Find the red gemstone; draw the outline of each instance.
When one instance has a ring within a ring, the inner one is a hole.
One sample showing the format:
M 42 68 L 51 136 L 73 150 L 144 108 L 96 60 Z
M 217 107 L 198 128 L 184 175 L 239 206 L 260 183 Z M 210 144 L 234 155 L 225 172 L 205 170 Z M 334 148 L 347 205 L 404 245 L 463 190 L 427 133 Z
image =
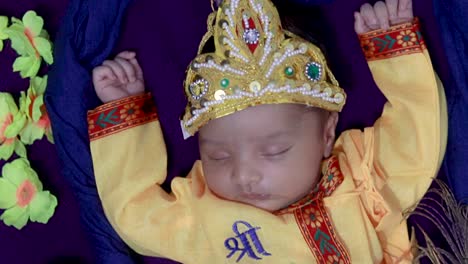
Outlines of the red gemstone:
M 256 26 L 254 20 L 251 18 L 248 19 L 249 28 L 245 28 L 245 27 L 244 23 L 243 26 L 244 32 L 247 32 L 248 29 L 253 30 L 251 29 L 258 31 L 256 28 Z M 259 38 L 257 38 L 257 40 L 253 43 L 246 43 L 248 47 L 251 52 L 253 54 L 258 46 L 259 42 Z M 244 39 L 245 41 L 245 38 Z

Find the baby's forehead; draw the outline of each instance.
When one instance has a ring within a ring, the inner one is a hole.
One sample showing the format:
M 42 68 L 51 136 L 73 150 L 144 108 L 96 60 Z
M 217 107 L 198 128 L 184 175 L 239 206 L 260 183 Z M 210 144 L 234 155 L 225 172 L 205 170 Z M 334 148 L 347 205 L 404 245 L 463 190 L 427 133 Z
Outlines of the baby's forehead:
M 304 132 L 305 129 L 313 128 L 316 122 L 318 126 L 322 122 L 321 113 L 323 113 L 320 109 L 298 104 L 278 104 L 276 105 L 262 105 L 248 108 L 220 118 L 211 121 L 200 130 L 199 137 L 201 143 L 211 143 L 231 141 L 235 144 L 238 140 L 255 142 L 262 141 L 266 142 L 278 140 L 289 137 L 294 137 L 299 131 Z M 304 125 L 304 119 L 313 124 Z
M 241 119 L 258 118 L 260 119 L 271 115 L 272 120 L 276 120 L 282 117 L 290 117 L 299 116 L 307 112 L 313 112 L 320 111 L 320 109 L 302 104 L 282 103 L 277 104 L 263 104 L 249 107 L 240 111 L 237 111 L 225 117 L 233 119 Z
M 286 126 L 288 127 L 293 126 L 302 120 L 305 115 L 314 118 L 314 117 L 318 118 L 327 111 L 320 108 L 309 106 L 302 104 L 294 104 L 289 103 L 285 104 L 267 104 L 250 107 L 241 111 L 238 111 L 224 118 L 226 122 L 237 122 L 242 123 L 245 121 L 254 120 L 254 124 L 263 123 L 268 123 L 270 126 L 263 128 L 266 130 L 278 127 Z

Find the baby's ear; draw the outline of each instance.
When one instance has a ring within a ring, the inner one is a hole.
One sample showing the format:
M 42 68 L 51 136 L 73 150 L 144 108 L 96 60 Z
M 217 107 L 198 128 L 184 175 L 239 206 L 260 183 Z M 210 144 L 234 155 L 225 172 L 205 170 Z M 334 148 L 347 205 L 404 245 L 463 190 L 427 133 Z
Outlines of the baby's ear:
M 335 140 L 335 136 L 336 136 L 335 132 L 339 117 L 338 113 L 336 112 L 326 112 L 327 116 L 325 120 L 324 131 L 323 135 L 324 137 L 324 152 L 323 154 L 324 158 L 328 158 L 331 154 L 334 146 Z

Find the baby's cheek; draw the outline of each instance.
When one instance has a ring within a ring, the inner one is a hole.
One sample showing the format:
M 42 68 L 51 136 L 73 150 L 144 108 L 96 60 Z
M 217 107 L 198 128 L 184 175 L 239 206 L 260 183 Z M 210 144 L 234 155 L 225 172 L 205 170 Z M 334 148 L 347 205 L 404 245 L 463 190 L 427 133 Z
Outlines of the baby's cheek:
M 283 161 L 284 162 L 280 162 L 277 164 L 271 164 L 267 166 L 264 167 L 267 168 L 262 171 L 262 172 L 264 179 L 264 180 L 268 181 L 270 186 L 275 186 L 284 187 L 284 185 L 290 184 L 292 179 L 295 177 L 293 177 L 294 165 L 296 164 L 287 163 Z
M 309 158 L 309 159 L 302 157 L 296 157 L 289 162 L 289 164 L 282 169 L 284 169 L 283 174 L 287 175 L 285 178 L 289 183 L 290 187 L 296 191 L 302 191 L 305 189 L 311 188 L 315 181 L 320 167 L 320 161 L 316 162 Z
M 229 168 L 225 167 L 211 166 L 206 166 L 204 170 L 205 174 L 205 179 L 207 184 L 210 189 L 219 195 L 226 196 L 228 196 L 230 191 L 230 186 L 232 185 L 229 174 Z

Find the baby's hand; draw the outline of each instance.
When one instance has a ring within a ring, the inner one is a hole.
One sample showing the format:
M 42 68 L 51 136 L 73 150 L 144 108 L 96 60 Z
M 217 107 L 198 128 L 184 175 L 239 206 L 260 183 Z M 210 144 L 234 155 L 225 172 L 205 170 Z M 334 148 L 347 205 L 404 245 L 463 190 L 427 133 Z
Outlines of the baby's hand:
M 356 33 L 361 34 L 374 30 L 381 29 L 387 29 L 391 26 L 412 21 L 413 17 L 412 0 L 386 0 L 386 2 L 379 1 L 373 6 L 367 3 L 361 6 L 360 12 L 355 12 L 355 29 Z
M 124 51 L 117 55 L 114 60 L 105 60 L 102 65 L 93 69 L 93 83 L 97 94 L 101 101 L 105 103 L 134 95 L 139 94 L 144 92 L 144 83 L 142 70 L 136 58 L 134 52 Z

